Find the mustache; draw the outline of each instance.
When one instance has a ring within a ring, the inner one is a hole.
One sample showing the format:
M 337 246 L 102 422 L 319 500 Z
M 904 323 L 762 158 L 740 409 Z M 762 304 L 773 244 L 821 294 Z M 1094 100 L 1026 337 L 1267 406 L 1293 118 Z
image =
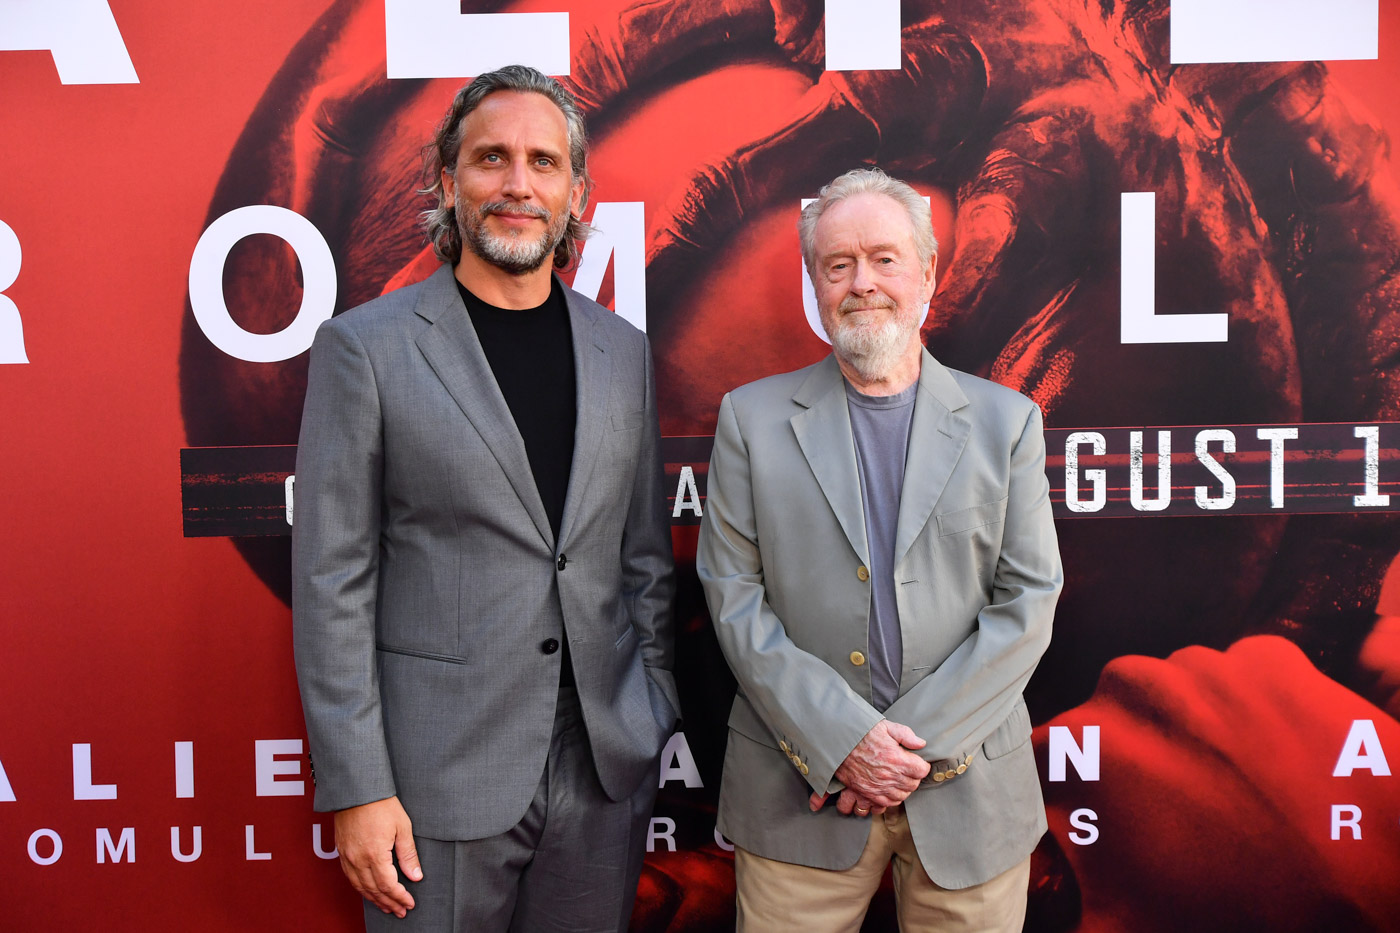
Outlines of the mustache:
M 874 295 L 862 298 L 849 294 L 838 306 L 837 311 L 843 314 L 865 310 L 882 309 L 894 310 L 897 306 L 893 299 L 884 295 Z
M 552 215 L 550 211 L 538 205 L 507 201 L 489 201 L 481 204 L 478 209 L 481 217 L 493 214 L 533 217 L 549 221 Z

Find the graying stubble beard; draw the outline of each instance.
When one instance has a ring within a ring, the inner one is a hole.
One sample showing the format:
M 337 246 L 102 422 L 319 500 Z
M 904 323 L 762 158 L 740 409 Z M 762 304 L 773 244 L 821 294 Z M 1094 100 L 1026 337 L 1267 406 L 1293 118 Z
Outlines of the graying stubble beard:
M 877 382 L 889 376 L 907 351 L 910 340 L 917 339 L 917 318 L 897 310 L 896 316 L 876 329 L 839 326 L 840 314 L 847 304 L 859 304 L 848 299 L 838 310 L 835 333 L 829 333 L 834 351 L 841 360 L 851 367 L 867 382 Z
M 460 198 L 453 207 L 463 245 L 477 256 L 513 275 L 524 275 L 538 270 L 554 253 L 566 230 L 567 216 L 555 219 L 550 211 L 537 205 L 499 201 L 483 203 L 474 211 Z M 547 228 L 540 237 L 532 241 L 494 236 L 484 229 L 484 218 L 490 213 L 496 211 L 522 213 L 544 218 Z

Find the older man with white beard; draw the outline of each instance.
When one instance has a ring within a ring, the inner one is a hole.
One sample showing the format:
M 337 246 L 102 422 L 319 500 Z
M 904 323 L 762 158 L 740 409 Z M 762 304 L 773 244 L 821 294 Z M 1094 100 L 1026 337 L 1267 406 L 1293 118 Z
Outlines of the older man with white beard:
M 761 380 L 727 394 L 720 406 L 697 562 L 716 632 L 740 687 L 731 712 L 719 816 L 720 831 L 735 842 L 739 930 L 855 931 L 892 860 L 901 930 L 1021 930 L 1031 853 L 1046 826 L 1023 691 L 1048 643 L 1062 574 L 1048 496 L 1040 412 L 1029 399 L 996 384 L 942 367 L 917 339 L 920 313 L 934 292 L 937 248 L 927 204 L 912 188 L 875 168 L 837 177 L 801 215 L 798 232 L 833 355 L 806 369 Z

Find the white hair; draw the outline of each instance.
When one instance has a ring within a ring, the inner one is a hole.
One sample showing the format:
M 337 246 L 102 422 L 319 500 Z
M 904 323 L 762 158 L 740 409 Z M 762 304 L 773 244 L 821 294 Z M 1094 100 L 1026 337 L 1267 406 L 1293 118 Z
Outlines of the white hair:
M 822 214 L 834 203 L 861 194 L 879 194 L 889 197 L 905 208 L 910 220 L 916 251 L 921 265 L 927 266 L 937 253 L 938 245 L 933 229 L 931 210 L 926 200 L 905 182 L 891 177 L 876 166 L 851 170 L 838 177 L 821 189 L 816 199 L 803 208 L 798 223 L 799 236 L 803 258 L 810 275 L 814 267 L 815 257 L 815 229 Z

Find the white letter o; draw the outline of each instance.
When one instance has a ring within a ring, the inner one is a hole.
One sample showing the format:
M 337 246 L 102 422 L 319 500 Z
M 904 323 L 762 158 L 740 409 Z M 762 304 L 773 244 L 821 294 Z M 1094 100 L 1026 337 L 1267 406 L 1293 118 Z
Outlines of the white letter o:
M 337 289 L 335 265 L 329 246 L 314 224 L 292 210 L 269 205 L 253 205 L 232 210 L 212 222 L 199 239 L 190 260 L 189 289 L 191 308 L 198 325 L 209 341 L 226 354 L 249 362 L 275 362 L 292 358 L 310 348 L 318 325 L 333 315 Z M 304 286 L 301 306 L 291 324 L 275 334 L 254 334 L 240 327 L 229 314 L 223 291 L 223 270 L 228 253 L 240 239 L 258 233 L 269 233 L 286 241 L 294 250 L 301 265 Z
M 38 865 L 45 866 L 53 864 L 62 856 L 62 840 L 54 830 L 45 828 L 34 831 L 29 837 L 27 846 L 29 857 Z M 47 857 L 41 857 L 37 850 L 37 844 L 40 838 L 49 838 L 54 851 Z

